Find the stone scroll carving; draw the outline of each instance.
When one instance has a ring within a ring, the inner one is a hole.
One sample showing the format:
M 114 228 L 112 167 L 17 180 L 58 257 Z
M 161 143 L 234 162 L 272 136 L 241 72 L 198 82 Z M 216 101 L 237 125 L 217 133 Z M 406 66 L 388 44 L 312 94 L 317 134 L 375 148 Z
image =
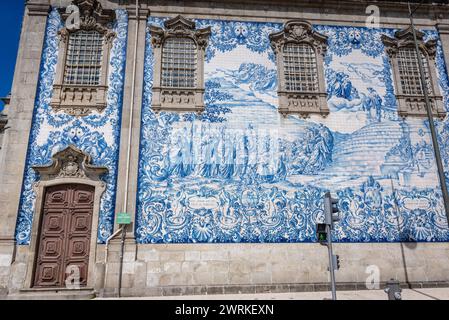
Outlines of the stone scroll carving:
M 101 167 L 92 165 L 92 160 L 91 156 L 72 145 L 70 145 L 65 149 L 55 154 L 52 158 L 52 163 L 47 166 L 34 166 L 33 168 L 40 176 L 40 181 L 46 181 L 58 179 L 86 179 L 94 181 L 101 181 L 101 176 L 108 173 L 108 169 L 105 167 Z

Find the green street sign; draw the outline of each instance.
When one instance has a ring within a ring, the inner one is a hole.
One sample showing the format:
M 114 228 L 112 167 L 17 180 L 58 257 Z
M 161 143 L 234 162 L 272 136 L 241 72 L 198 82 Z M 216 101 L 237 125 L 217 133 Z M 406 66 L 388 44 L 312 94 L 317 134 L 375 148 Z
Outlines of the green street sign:
M 116 220 L 117 224 L 122 225 L 130 225 L 131 223 L 131 215 L 127 213 L 118 213 L 117 216 Z

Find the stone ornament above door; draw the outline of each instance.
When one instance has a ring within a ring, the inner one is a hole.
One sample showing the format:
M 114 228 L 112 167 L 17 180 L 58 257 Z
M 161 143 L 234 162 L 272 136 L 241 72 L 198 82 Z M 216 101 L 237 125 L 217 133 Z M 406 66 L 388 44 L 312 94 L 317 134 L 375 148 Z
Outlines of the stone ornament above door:
M 85 179 L 95 181 L 101 181 L 101 176 L 108 173 L 107 167 L 93 166 L 91 156 L 70 144 L 66 149 L 65 149 L 55 154 L 52 158 L 52 164 L 48 166 L 34 166 L 33 168 L 40 176 L 40 181 L 48 181 L 58 179 Z
M 95 264 L 96 248 L 98 232 L 100 207 L 101 198 L 106 189 L 106 184 L 101 178 L 110 171 L 106 167 L 96 166 L 92 165 L 92 157 L 88 154 L 72 145 L 70 145 L 63 150 L 56 153 L 52 158 L 52 163 L 46 166 L 32 166 L 33 170 L 39 175 L 38 180 L 33 186 L 36 196 L 36 200 L 34 208 L 34 216 L 32 221 L 31 238 L 28 254 L 27 273 L 24 288 L 32 288 L 33 282 L 33 269 L 35 265 L 37 252 L 39 243 L 40 227 L 42 221 L 46 190 L 50 187 L 69 184 L 72 185 L 82 185 L 94 187 L 94 199 L 90 245 L 87 287 L 94 288 L 95 284 Z

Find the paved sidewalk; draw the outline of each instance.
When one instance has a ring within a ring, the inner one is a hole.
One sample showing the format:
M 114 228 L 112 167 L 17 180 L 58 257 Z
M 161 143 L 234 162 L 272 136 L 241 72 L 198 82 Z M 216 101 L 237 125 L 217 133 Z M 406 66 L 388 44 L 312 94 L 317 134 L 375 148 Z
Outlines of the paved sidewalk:
M 255 294 L 242 294 L 220 295 L 187 296 L 159 297 L 125 298 L 121 298 L 124 300 L 230 300 L 234 301 L 243 300 L 316 300 L 331 299 L 331 292 L 299 292 L 297 293 L 277 293 Z M 403 289 L 402 294 L 403 300 L 449 300 L 449 288 L 428 288 L 424 289 Z M 361 291 L 337 291 L 337 300 L 387 300 L 387 294 L 382 290 L 363 290 Z M 109 299 L 103 299 L 99 298 L 99 300 L 111 300 Z

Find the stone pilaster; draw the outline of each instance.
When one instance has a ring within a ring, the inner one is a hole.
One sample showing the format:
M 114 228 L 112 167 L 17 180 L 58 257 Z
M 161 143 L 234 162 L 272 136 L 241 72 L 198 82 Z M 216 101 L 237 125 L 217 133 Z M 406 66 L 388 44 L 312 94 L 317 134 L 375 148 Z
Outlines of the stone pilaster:
M 33 0 L 27 2 L 22 26 L 20 42 L 11 94 L 11 107 L 6 110 L 9 129 L 4 132 L 3 143 L 4 147 L 0 153 L 0 183 L 1 187 L 0 192 L 0 222 L 0 295 L 8 286 L 10 265 L 14 262 L 15 249 L 14 234 L 20 197 L 29 137 L 39 74 L 39 68 L 42 50 L 48 13 L 51 7 L 48 0 Z
M 134 234 L 136 206 L 137 181 L 138 171 L 141 113 L 143 87 L 146 28 L 149 11 L 146 5 L 142 4 L 139 11 L 139 16 L 136 18 L 136 8 L 131 4 L 127 9 L 129 17 L 128 34 L 128 40 L 125 85 L 121 132 L 117 194 L 116 212 L 126 211 L 132 215 L 132 225 L 128 226 L 127 231 L 127 237 L 128 241 L 134 239 Z M 136 42 L 137 40 L 137 63 L 136 67 L 135 84 L 133 77 L 134 61 Z M 133 108 L 133 114 L 131 123 L 132 129 L 131 143 L 129 143 L 130 125 L 130 108 Z M 128 198 L 126 206 L 124 205 L 126 188 L 127 182 L 128 184 Z M 139 24 L 139 30 L 136 40 L 136 28 Z M 130 148 L 130 160 L 128 163 L 128 148 Z M 132 105 L 132 96 L 134 93 L 134 101 Z M 126 180 L 127 174 L 129 174 L 128 182 Z M 115 224 L 115 231 L 119 227 Z
M 449 65 L 449 22 L 443 24 L 441 23 L 437 25 L 437 28 L 440 35 L 442 47 L 445 59 L 446 66 L 448 69 Z
M 116 202 L 116 213 L 124 211 L 131 214 L 132 224 L 127 227 L 126 239 L 124 245 L 124 251 L 122 277 L 122 287 L 129 287 L 134 278 L 127 273 L 128 269 L 136 263 L 137 255 L 137 247 L 134 234 L 135 222 L 137 183 L 139 154 L 141 114 L 143 86 L 145 46 L 147 20 L 149 13 L 147 6 L 142 4 L 137 18 L 135 7 L 131 5 L 126 8 L 129 14 L 126 71 L 122 116 L 120 148 Z M 108 262 L 105 267 L 103 289 L 101 294 L 105 296 L 116 296 L 118 292 L 118 285 L 120 265 L 121 234 L 110 242 L 108 258 Z M 133 76 L 135 48 L 137 48 L 137 59 L 135 80 Z M 127 183 L 129 183 L 127 205 L 124 204 Z M 131 142 L 129 144 L 130 122 L 132 128 Z M 132 122 L 130 120 L 130 108 L 133 108 Z M 130 147 L 130 160 L 128 163 L 128 147 Z M 139 25 L 138 33 L 136 38 L 136 26 Z M 120 227 L 115 224 L 114 231 Z M 134 102 L 131 101 L 134 94 Z M 128 182 L 125 179 L 129 175 Z

